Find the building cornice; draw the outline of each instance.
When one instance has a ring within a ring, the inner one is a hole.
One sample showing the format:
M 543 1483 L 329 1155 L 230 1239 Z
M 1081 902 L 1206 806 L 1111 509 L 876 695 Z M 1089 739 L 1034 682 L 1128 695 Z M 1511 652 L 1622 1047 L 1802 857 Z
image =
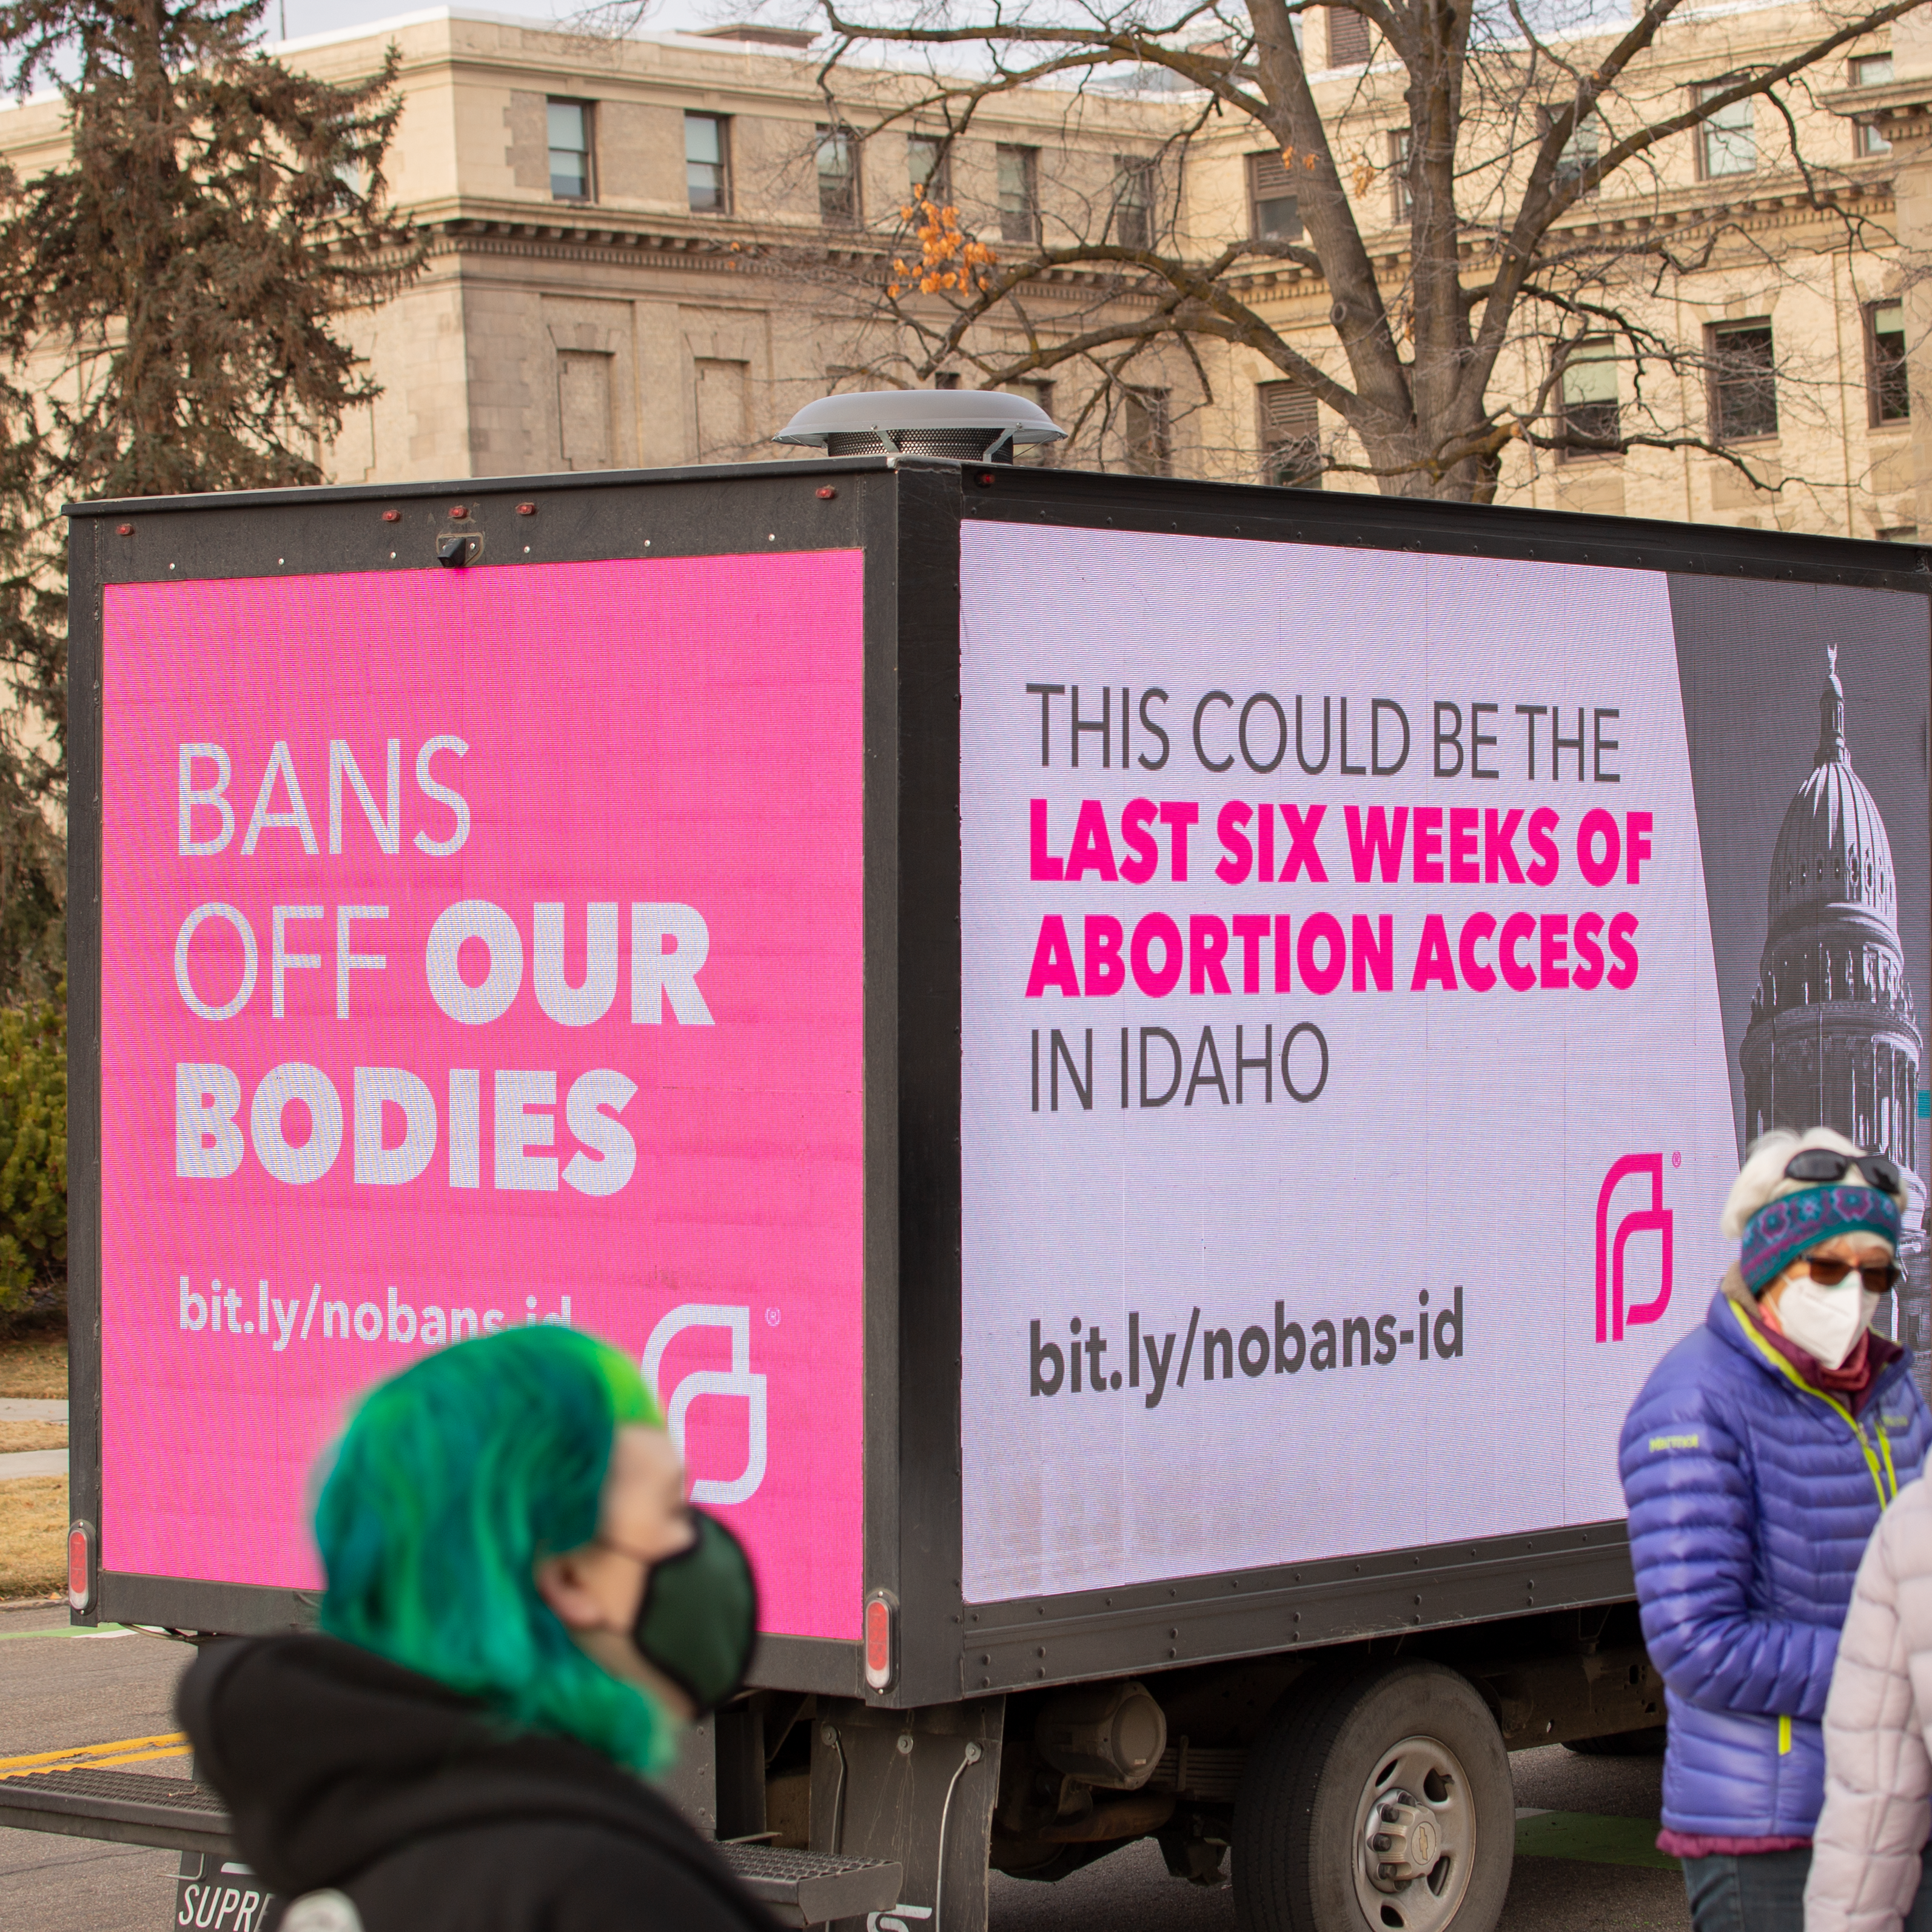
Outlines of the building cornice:
M 1634 245 L 1654 236 L 1682 237 L 1729 222 L 1761 232 L 1810 224 L 1841 209 L 1871 218 L 1889 214 L 1896 204 L 1892 170 L 1876 168 L 1863 178 L 1848 178 L 1811 196 L 1796 175 L 1768 178 L 1756 191 L 1716 201 L 1703 199 L 1709 183 L 1660 196 L 1643 206 L 1629 202 L 1589 205 L 1587 215 L 1568 218 L 1551 230 L 1552 244 L 1585 240 L 1613 244 L 1622 236 Z M 1292 263 L 1236 272 L 1228 280 L 1237 292 L 1266 291 L 1298 296 L 1313 295 L 1327 286 L 1322 274 Z M 1396 280 L 1412 270 L 1413 259 L 1402 228 L 1364 232 L 1364 243 L 1379 278 Z M 1468 273 L 1486 273 L 1490 256 L 1479 241 L 1466 240 L 1459 247 L 1459 260 Z
M 847 271 L 856 278 L 880 278 L 895 244 L 892 238 L 862 232 L 848 238 L 820 230 L 775 230 L 747 222 L 713 229 L 665 224 L 662 218 L 599 208 L 571 209 L 572 219 L 536 219 L 526 206 L 448 200 L 410 208 L 431 260 L 468 255 L 778 278 L 796 278 L 803 255 L 814 268 Z M 1112 276 L 1101 270 L 1058 269 L 1030 284 L 1030 292 L 1068 301 L 1090 301 L 1099 295 L 1111 301 L 1149 306 L 1155 298 L 1148 290 L 1108 287 Z

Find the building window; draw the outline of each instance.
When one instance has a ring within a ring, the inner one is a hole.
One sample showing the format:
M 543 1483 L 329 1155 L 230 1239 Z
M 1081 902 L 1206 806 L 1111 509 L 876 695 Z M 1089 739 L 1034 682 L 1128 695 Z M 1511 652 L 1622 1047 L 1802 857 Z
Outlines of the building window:
M 742 361 L 697 358 L 694 364 L 695 424 L 699 462 L 742 460 L 752 442 L 749 409 L 750 365 Z
M 1351 8 L 1331 5 L 1326 9 L 1328 67 L 1335 69 L 1366 64 L 1370 52 L 1369 22 L 1365 16 Z
M 1918 539 L 1918 527 L 1915 525 L 1880 526 L 1875 532 L 1876 540 L 1898 543 L 1916 544 Z
M 1602 123 L 1594 112 L 1581 119 L 1560 152 L 1556 164 L 1556 183 L 1559 190 L 1570 190 L 1598 160 L 1602 149 Z M 1585 192 L 1593 195 L 1598 190 L 1594 184 Z
M 1157 164 L 1145 158 L 1117 157 L 1116 237 L 1120 246 L 1146 250 L 1153 245 Z
M 913 200 L 926 200 L 938 207 L 951 202 L 949 143 L 945 138 L 935 136 L 915 134 L 908 136 L 908 181 Z
M 606 469 L 611 466 L 612 388 L 612 356 L 604 352 L 560 351 L 557 356 L 561 452 L 564 468 L 574 471 Z
M 1412 130 L 1404 128 L 1391 131 L 1389 138 L 1390 169 L 1393 188 L 1393 213 L 1396 220 L 1408 218 L 1412 209 L 1412 197 L 1410 180 Z
M 1698 127 L 1700 173 L 1702 178 L 1716 178 L 1754 172 L 1756 167 L 1753 98 L 1748 96 L 1716 111 Z M 1696 90 L 1700 103 L 1705 102 L 1724 92 L 1733 82 L 1723 82 L 1706 84 Z
M 1609 453 L 1620 436 L 1620 416 L 1616 342 L 1610 337 L 1584 338 L 1570 346 L 1559 382 L 1560 416 L 1568 441 L 1562 454 L 1567 458 L 1597 453 Z
M 1901 302 L 1870 305 L 1866 310 L 1868 379 L 1873 426 L 1907 422 L 1910 412 L 1904 310 Z
M 550 188 L 554 199 L 586 201 L 592 199 L 591 141 L 591 110 L 588 104 L 551 99 L 546 103 Z
M 1850 84 L 1855 88 L 1872 88 L 1888 85 L 1894 79 L 1893 57 L 1890 52 L 1857 57 L 1850 62 Z M 1890 153 L 1892 145 L 1874 122 L 1855 121 L 1853 129 L 1855 153 L 1862 158 Z
M 1148 476 L 1166 476 L 1171 473 L 1172 458 L 1168 395 L 1166 390 L 1136 388 L 1126 392 L 1124 418 L 1128 471 L 1131 473 Z
M 1714 439 L 1721 443 L 1776 435 L 1778 430 L 1773 330 L 1768 318 L 1718 325 L 1709 332 L 1708 356 L 1711 378 L 1711 410 Z
M 856 225 L 860 218 L 857 137 L 850 128 L 820 125 L 817 128 L 816 160 L 820 220 L 827 226 L 850 226 Z
M 1000 143 L 996 148 L 998 197 L 1002 238 L 1012 242 L 1036 243 L 1040 237 L 1037 196 L 1037 149 Z
M 1317 405 L 1313 394 L 1298 383 L 1283 380 L 1261 383 L 1257 388 L 1264 481 L 1274 484 L 1317 489 L 1323 488 L 1324 463 L 1319 438 Z
M 688 207 L 694 212 L 724 214 L 730 211 L 726 119 L 722 116 L 688 113 L 685 117 L 685 146 Z
M 1294 182 L 1279 151 L 1270 151 L 1246 156 L 1250 214 L 1250 233 L 1253 239 L 1286 242 L 1300 238 L 1304 232 Z

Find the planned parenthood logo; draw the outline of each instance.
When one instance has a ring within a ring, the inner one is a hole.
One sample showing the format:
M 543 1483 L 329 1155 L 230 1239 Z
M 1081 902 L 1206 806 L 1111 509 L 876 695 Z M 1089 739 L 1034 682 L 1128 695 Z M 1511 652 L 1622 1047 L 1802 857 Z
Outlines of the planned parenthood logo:
M 1663 1155 L 1658 1153 L 1626 1155 L 1612 1164 L 1600 1188 L 1595 1217 L 1596 1339 L 1599 1342 L 1622 1340 L 1626 1327 L 1657 1322 L 1667 1309 L 1671 1298 L 1673 1270 L 1673 1215 L 1663 1202 Z M 1654 1299 L 1633 1305 L 1627 1303 L 1625 1291 L 1626 1250 L 1632 1236 L 1652 1232 L 1658 1232 L 1660 1242 L 1660 1282 Z M 1621 1184 L 1634 1178 L 1648 1178 L 1649 1204 L 1624 1212 L 1611 1227 L 1612 1203 Z
M 766 1470 L 766 1378 L 749 1371 L 750 1309 L 745 1306 L 689 1304 L 673 1309 L 657 1323 L 648 1340 L 640 1361 L 644 1378 L 664 1406 L 667 1430 L 683 1456 L 687 1413 L 692 1402 L 704 1396 L 740 1398 L 748 1404 L 746 1467 L 730 1480 L 699 1477 L 691 1484 L 692 1500 L 702 1504 L 725 1505 L 744 1502 L 758 1491 Z M 732 1337 L 729 1370 L 692 1370 L 668 1390 L 659 1381 L 662 1358 L 668 1345 L 685 1330 L 694 1328 L 724 1328 Z

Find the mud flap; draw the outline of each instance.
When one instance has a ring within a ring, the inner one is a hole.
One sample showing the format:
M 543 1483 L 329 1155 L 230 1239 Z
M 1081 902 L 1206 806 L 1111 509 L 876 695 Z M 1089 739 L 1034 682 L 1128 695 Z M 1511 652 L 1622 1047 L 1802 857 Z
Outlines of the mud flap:
M 898 1712 L 821 1698 L 812 1734 L 811 1824 L 812 1850 L 901 1862 L 905 1872 L 899 1903 L 890 1910 L 837 1923 L 837 1932 L 983 1932 L 987 1922 L 991 1826 L 998 1794 L 1004 1699 L 998 1696 L 963 1703 Z

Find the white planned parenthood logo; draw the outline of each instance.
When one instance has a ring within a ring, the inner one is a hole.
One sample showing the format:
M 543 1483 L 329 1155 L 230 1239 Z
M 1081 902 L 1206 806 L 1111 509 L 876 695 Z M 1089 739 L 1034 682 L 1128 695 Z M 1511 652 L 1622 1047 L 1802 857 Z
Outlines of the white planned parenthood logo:
M 723 1505 L 743 1502 L 757 1492 L 766 1468 L 766 1378 L 749 1372 L 750 1310 L 747 1307 L 688 1303 L 671 1310 L 656 1324 L 642 1356 L 644 1379 L 664 1405 L 668 1428 L 682 1456 L 684 1451 L 686 1415 L 692 1402 L 705 1396 L 742 1398 L 748 1405 L 746 1460 L 742 1473 L 730 1480 L 700 1477 L 692 1484 L 692 1500 L 699 1504 Z M 730 1370 L 694 1370 L 686 1373 L 670 1390 L 660 1385 L 659 1372 L 665 1348 L 680 1333 L 692 1328 L 724 1328 L 732 1336 Z

